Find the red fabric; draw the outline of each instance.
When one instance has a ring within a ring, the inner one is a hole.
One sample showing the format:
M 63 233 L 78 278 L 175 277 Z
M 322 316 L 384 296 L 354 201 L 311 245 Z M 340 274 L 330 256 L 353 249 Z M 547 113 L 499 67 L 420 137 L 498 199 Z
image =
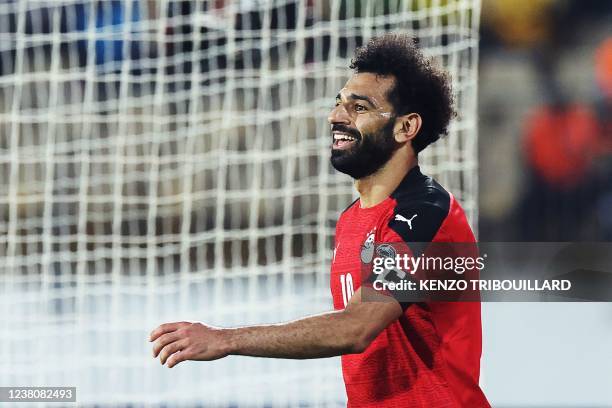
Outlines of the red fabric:
M 481 328 L 480 303 L 433 302 L 411 304 L 399 319 L 388 325 L 363 353 L 342 356 L 342 368 L 350 408 L 371 407 L 421 407 L 425 408 L 468 407 L 473 408 L 490 407 L 478 384 L 479 380 L 481 349 Z M 343 309 L 351 294 L 360 287 L 361 250 L 364 243 L 372 233 L 376 243 L 403 241 L 396 232 L 387 226 L 398 203 L 391 197 L 374 207 L 362 209 L 358 201 L 342 214 L 336 228 L 336 242 L 331 271 L 331 290 L 335 309 Z M 432 242 L 475 242 L 474 236 L 458 203 L 450 196 L 451 201 L 448 213 L 434 237 Z

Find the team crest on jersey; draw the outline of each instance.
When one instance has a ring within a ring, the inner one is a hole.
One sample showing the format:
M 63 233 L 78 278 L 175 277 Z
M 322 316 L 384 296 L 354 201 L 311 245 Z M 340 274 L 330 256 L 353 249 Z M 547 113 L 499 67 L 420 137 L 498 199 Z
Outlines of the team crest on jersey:
M 371 262 L 373 258 L 374 254 L 375 246 L 375 227 L 367 236 L 367 237 L 363 244 L 362 243 L 360 258 L 361 256 L 361 262 L 367 264 Z

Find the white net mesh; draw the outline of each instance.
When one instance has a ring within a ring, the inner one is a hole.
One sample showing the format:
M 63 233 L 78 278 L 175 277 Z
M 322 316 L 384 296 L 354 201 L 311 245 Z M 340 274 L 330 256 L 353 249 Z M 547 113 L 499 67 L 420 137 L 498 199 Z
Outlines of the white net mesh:
M 448 138 L 427 149 L 422 158 L 424 170 L 436 177 L 459 198 L 474 223 L 476 212 L 476 79 L 479 0 L 359 1 L 338 0 L 144 1 L 9 0 L 0 3 L 0 339 L 0 384 L 17 386 L 52 385 L 77 386 L 79 404 L 179 404 L 271 406 L 340 406 L 345 399 L 338 360 L 286 361 L 233 357 L 213 363 L 188 363 L 168 371 L 151 358 L 147 335 L 159 323 L 171 320 L 199 320 L 221 325 L 279 321 L 330 308 L 328 272 L 335 218 L 353 197 L 351 180 L 330 170 L 328 160 L 331 138 L 326 120 L 335 96 L 350 73 L 346 68 L 355 48 L 371 36 L 387 31 L 407 32 L 419 38 L 429 55 L 436 55 L 453 76 L 459 114 Z

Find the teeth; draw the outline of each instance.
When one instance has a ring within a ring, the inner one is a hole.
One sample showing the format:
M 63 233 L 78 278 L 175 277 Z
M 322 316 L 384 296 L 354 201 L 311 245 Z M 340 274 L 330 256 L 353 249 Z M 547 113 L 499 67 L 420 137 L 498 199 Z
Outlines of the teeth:
M 355 138 L 346 134 L 340 133 L 334 133 L 334 140 L 341 141 L 354 141 L 355 139 Z

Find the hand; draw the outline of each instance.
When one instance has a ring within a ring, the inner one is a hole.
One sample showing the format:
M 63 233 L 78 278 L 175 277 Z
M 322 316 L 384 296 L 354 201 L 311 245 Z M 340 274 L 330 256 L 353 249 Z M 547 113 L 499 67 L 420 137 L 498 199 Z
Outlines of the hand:
M 229 354 L 229 346 L 226 332 L 221 329 L 196 322 L 175 322 L 161 325 L 151 332 L 149 341 L 154 342 L 153 349 L 153 357 L 159 356 L 162 365 L 165 364 L 170 368 L 185 360 L 211 361 L 225 357 Z

